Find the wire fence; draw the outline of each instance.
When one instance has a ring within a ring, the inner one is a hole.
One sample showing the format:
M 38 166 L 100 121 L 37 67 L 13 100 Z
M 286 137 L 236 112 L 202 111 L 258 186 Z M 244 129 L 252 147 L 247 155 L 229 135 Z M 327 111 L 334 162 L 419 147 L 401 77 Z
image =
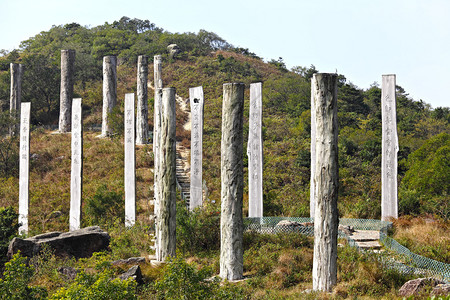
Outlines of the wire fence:
M 339 227 L 347 228 L 351 227 L 356 230 L 380 231 L 380 241 L 389 253 L 379 257 L 385 267 L 395 269 L 404 274 L 422 275 L 435 277 L 450 283 L 450 265 L 427 258 L 414 253 L 391 238 L 387 236 L 388 229 L 393 226 L 391 222 L 371 219 L 347 219 L 341 218 L 339 221 Z M 292 217 L 265 217 L 261 218 L 244 218 L 244 231 L 252 231 L 260 233 L 273 234 L 280 233 L 297 232 L 309 236 L 314 236 L 314 224 L 312 218 Z M 341 230 L 339 230 L 337 235 L 341 238 L 345 238 L 350 246 L 359 248 L 358 244 L 351 237 Z

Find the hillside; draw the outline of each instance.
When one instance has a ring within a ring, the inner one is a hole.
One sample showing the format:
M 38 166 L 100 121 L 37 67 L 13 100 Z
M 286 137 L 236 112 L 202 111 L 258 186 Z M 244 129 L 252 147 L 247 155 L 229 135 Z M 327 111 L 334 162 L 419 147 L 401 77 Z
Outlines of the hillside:
M 120 132 L 123 121 L 123 101 L 125 93 L 136 92 L 136 63 L 138 55 L 163 55 L 163 85 L 176 87 L 178 95 L 187 100 L 189 87 L 203 86 L 205 96 L 203 162 L 203 178 L 208 189 L 207 209 L 197 218 L 206 218 L 220 211 L 220 155 L 222 84 L 229 82 L 243 82 L 247 85 L 244 118 L 244 150 L 248 134 L 248 84 L 263 81 L 264 216 L 309 216 L 310 144 L 310 79 L 316 71 L 315 66 L 286 69 L 282 59 L 265 62 L 247 49 L 235 47 L 212 32 L 186 33 L 170 33 L 147 21 L 125 18 L 89 29 L 74 23 L 53 27 L 22 43 L 21 48 L 0 56 L 0 107 L 4 112 L 0 123 L 2 137 L 7 131 L 7 112 L 9 104 L 9 63 L 17 62 L 25 65 L 22 102 L 32 102 L 32 122 L 35 129 L 31 134 L 30 223 L 31 235 L 56 230 L 65 230 L 68 226 L 70 174 L 70 135 L 53 135 L 41 125 L 57 125 L 59 109 L 60 49 L 76 49 L 75 96 L 83 99 L 83 122 L 85 127 L 83 189 L 85 225 L 101 224 L 122 233 L 115 225 L 122 223 L 120 204 L 123 198 L 123 137 Z M 448 233 L 450 212 L 450 107 L 433 108 L 425 102 L 412 99 L 402 87 L 397 86 L 397 105 L 399 144 L 399 211 L 405 223 L 417 224 L 413 217 L 435 219 L 442 234 Z M 356 87 L 344 74 L 339 74 L 338 94 L 339 144 L 339 217 L 380 219 L 381 214 L 381 90 L 377 82 L 367 88 Z M 308 268 L 300 264 L 291 266 L 293 256 L 311 263 L 311 242 L 298 238 L 288 242 L 282 238 L 248 237 L 254 244 L 268 242 L 266 252 L 281 251 L 264 261 L 264 250 L 251 246 L 247 255 L 252 258 L 246 268 L 252 272 L 270 273 L 279 282 L 253 282 L 259 289 L 282 288 L 296 286 L 296 290 L 306 287 Z M 119 109 L 115 112 L 114 125 L 118 135 L 111 139 L 100 140 L 88 128 L 101 123 L 102 87 L 102 59 L 103 55 L 117 55 L 119 59 L 118 76 L 118 91 Z M 150 227 L 148 217 L 152 209 L 149 200 L 153 199 L 153 157 L 151 145 L 136 148 L 138 221 L 146 233 Z M 0 207 L 18 207 L 17 140 L 2 139 L 0 147 Z M 182 127 L 187 115 L 177 108 L 177 140 L 189 148 L 190 133 Z M 248 197 L 246 170 L 248 162 L 244 153 L 244 214 L 247 215 Z M 170 59 L 165 46 L 177 43 L 182 51 L 176 58 Z M 445 247 L 429 257 L 450 262 Z M 293 279 L 276 277 L 283 267 L 298 276 Z M 153 126 L 153 98 L 149 89 L 149 126 Z M 216 267 L 211 253 L 196 262 Z M 103 212 L 95 212 L 95 206 L 102 201 L 109 201 Z M 152 252 L 143 245 L 133 255 Z M 216 220 L 208 219 L 210 223 L 196 228 L 204 230 Z M 344 261 L 340 272 L 350 272 Z M 123 249 L 119 247 L 115 257 L 121 257 Z M 386 273 L 370 274 L 385 279 Z M 363 269 L 363 261 L 353 262 Z M 296 246 L 306 247 L 301 254 Z M 153 63 L 149 67 L 149 74 L 153 74 Z M 184 247 L 190 243 L 182 238 Z M 371 266 L 375 268 L 376 262 L 370 261 Z M 124 238 L 122 242 L 134 243 Z M 351 252 L 353 259 L 359 255 Z M 385 292 L 392 288 L 385 285 Z M 55 217 L 54 211 L 62 212 Z

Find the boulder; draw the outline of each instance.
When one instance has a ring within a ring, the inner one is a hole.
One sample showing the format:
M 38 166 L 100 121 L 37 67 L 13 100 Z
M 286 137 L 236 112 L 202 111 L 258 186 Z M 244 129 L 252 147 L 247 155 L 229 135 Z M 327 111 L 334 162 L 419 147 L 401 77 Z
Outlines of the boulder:
M 408 281 L 400 288 L 399 293 L 400 296 L 407 297 L 415 295 L 417 295 L 426 287 L 433 287 L 433 288 L 439 284 L 444 284 L 444 282 L 433 278 L 419 278 L 412 280 Z
M 23 256 L 29 257 L 33 257 L 41 251 L 43 245 L 46 245 L 52 249 L 57 256 L 64 257 L 86 258 L 92 256 L 92 253 L 108 249 L 110 238 L 109 233 L 102 231 L 98 225 L 81 229 L 63 233 L 59 232 L 55 232 L 47 233 L 24 239 L 15 237 L 10 243 L 8 249 L 8 258 L 10 259 L 16 253 L 20 251 Z
M 112 262 L 112 265 L 116 266 L 127 265 L 134 265 L 138 264 L 145 263 L 145 258 L 143 257 L 132 257 L 127 259 L 123 259 L 117 260 Z
M 137 283 L 139 285 L 144 283 L 143 280 L 142 274 L 139 265 L 134 265 L 136 266 L 131 267 L 128 271 L 120 275 L 119 278 L 122 280 L 126 280 L 129 278 L 133 278 Z
M 295 231 L 300 229 L 304 227 L 304 225 L 303 224 L 299 222 L 286 220 L 281 220 L 283 221 L 278 222 L 274 229 L 286 232 L 287 231 Z
M 178 45 L 176 44 L 169 44 L 171 45 L 167 46 L 167 49 L 169 53 L 169 57 L 171 58 L 175 58 L 177 54 L 179 54 L 181 51 Z
M 343 232 L 347 235 L 352 235 L 355 231 L 355 230 L 353 226 L 349 226 L 339 225 L 338 230 Z
M 432 291 L 432 295 L 445 296 L 450 295 L 450 284 L 439 284 L 435 286 Z

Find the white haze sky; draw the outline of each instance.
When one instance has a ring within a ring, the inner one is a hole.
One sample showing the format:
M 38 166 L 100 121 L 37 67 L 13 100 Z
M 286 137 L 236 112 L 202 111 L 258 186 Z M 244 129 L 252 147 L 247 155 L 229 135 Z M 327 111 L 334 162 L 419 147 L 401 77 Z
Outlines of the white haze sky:
M 73 22 L 92 27 L 117 20 L 123 17 L 146 19 L 169 32 L 197 32 L 201 29 L 214 32 L 231 44 L 248 49 L 266 60 L 282 58 L 288 67 L 315 65 L 320 72 L 337 72 L 346 76 L 347 80 L 366 90 L 374 81 L 381 83 L 381 74 L 397 74 L 397 84 L 401 86 L 416 100 L 421 99 L 435 108 L 439 106 L 450 106 L 450 1 L 446 0 L 280 0 L 276 1 L 258 0 L 227 0 L 221 1 L 207 0 L 71 0 L 0 0 L 0 49 L 11 50 L 18 47 L 20 42 L 43 31 L 47 31 L 54 25 L 61 25 Z

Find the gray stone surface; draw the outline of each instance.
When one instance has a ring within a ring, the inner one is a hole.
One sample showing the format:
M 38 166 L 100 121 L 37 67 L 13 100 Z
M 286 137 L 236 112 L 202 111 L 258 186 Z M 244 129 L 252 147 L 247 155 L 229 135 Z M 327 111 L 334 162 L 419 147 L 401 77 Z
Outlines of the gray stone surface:
M 36 255 L 41 251 L 43 245 L 48 245 L 54 252 L 56 256 L 63 257 L 67 257 L 84 258 L 92 256 L 92 253 L 108 249 L 110 238 L 109 233 L 102 231 L 98 225 L 77 230 L 63 233 L 57 232 L 46 233 L 25 239 L 15 237 L 10 243 L 8 249 L 8 258 L 12 258 L 12 256 L 20 250 L 22 255 L 29 257 Z
M 21 103 L 20 116 L 20 129 L 19 172 L 19 218 L 18 220 L 20 225 L 19 229 L 19 233 L 28 233 L 28 220 L 29 198 L 29 169 L 30 147 L 30 118 L 31 102 Z
M 250 83 L 250 100 L 249 123 L 249 132 L 247 152 L 248 158 L 248 162 L 249 196 L 249 217 L 263 217 L 263 152 L 262 129 L 262 83 Z
M 137 71 L 137 97 L 136 120 L 136 144 L 141 145 L 148 143 L 148 86 L 148 57 L 144 55 L 140 55 L 138 58 Z
M 192 210 L 197 207 L 202 206 L 203 199 L 202 184 L 202 168 L 203 122 L 203 115 L 204 103 L 203 90 L 201 86 L 193 88 L 189 88 L 189 92 L 191 113 L 191 150 L 190 195 L 189 209 Z
M 71 187 L 70 191 L 71 195 L 70 200 L 70 209 L 69 228 L 71 231 L 80 229 L 81 220 L 82 194 L 82 183 L 83 161 L 83 137 L 82 114 L 82 98 L 77 98 L 72 100 L 72 114 L 71 118 L 72 123 L 71 144 Z
M 60 103 L 59 126 L 59 132 L 64 133 L 68 133 L 71 129 L 71 112 L 73 95 L 74 75 L 75 50 L 61 50 L 61 75 L 60 98 Z
M 155 91 L 154 96 L 154 117 L 153 140 L 154 166 L 154 215 L 156 216 L 158 213 L 158 201 L 155 200 L 158 194 L 157 187 L 156 183 L 158 182 L 158 162 L 159 154 L 158 156 L 159 147 L 160 133 L 161 113 L 162 89 L 163 85 L 162 78 L 162 56 L 157 54 L 154 58 L 154 87 Z
M 110 124 L 108 114 L 110 114 L 115 106 L 117 102 L 117 56 L 105 56 L 103 59 L 103 99 L 102 122 L 102 130 L 101 137 L 106 137 L 112 134 L 112 130 Z
M 181 50 L 177 44 L 170 44 L 167 48 L 167 49 L 169 53 L 169 57 L 171 58 L 175 58 L 181 51 Z
M 316 123 L 315 104 L 314 99 L 315 91 L 314 89 L 315 85 L 311 83 L 311 112 L 310 110 L 311 118 L 311 145 L 310 150 L 311 154 L 310 169 L 310 218 L 314 220 L 315 212 L 315 188 L 314 181 L 316 161 L 316 145 L 315 141 L 316 137 Z
M 22 64 L 11 63 L 10 66 L 11 81 L 10 90 L 10 112 L 13 117 L 18 117 L 18 119 L 20 115 L 21 103 L 21 89 L 23 73 L 24 68 Z M 11 126 L 10 131 L 10 135 L 14 135 L 18 132 L 19 128 L 19 124 L 18 123 L 13 126 Z
M 175 108 L 175 88 L 162 88 L 160 137 L 159 144 L 157 173 L 158 172 L 156 185 L 158 194 L 156 200 L 158 208 L 156 219 L 156 259 L 160 262 L 164 261 L 170 256 L 175 256 L 176 252 L 176 138 L 175 127 L 176 123 Z
M 117 260 L 112 262 L 112 265 L 116 266 L 127 265 L 131 265 L 142 264 L 146 262 L 145 258 L 143 257 L 132 257 L 127 259 L 123 259 Z
M 229 83 L 223 85 L 222 127 L 221 150 L 221 238 L 220 261 L 220 277 L 225 280 L 238 280 L 243 278 L 243 217 L 242 213 L 243 199 L 243 121 L 244 93 L 245 85 L 242 83 Z
M 399 295 L 404 297 L 408 297 L 416 295 L 416 296 L 420 294 L 424 289 L 426 287 L 432 287 L 432 288 L 438 285 L 439 284 L 443 284 L 446 282 L 432 278 L 419 278 L 417 279 L 411 280 L 406 282 L 399 290 Z
M 135 150 L 135 114 L 134 105 L 135 101 L 134 97 L 134 93 L 127 93 L 125 96 L 124 128 L 124 152 L 125 156 L 124 167 L 124 178 L 125 200 L 125 224 L 127 227 L 135 225 L 136 213 L 136 183 Z
M 120 275 L 119 278 L 122 280 L 126 280 L 130 278 L 134 278 L 132 279 L 136 281 L 136 283 L 139 285 L 144 283 L 142 273 L 139 265 L 134 265 L 136 266 L 133 266 L 126 272 Z
M 432 291 L 432 295 L 446 296 L 450 295 L 450 283 L 445 284 L 443 283 L 435 286 Z
M 314 237 L 313 280 L 313 290 L 326 291 L 330 292 L 337 281 L 337 251 L 338 217 L 337 205 L 339 176 L 338 175 L 338 131 L 337 108 L 337 74 L 317 73 L 313 75 L 312 82 L 314 86 L 314 103 L 316 123 L 316 136 L 315 140 L 316 152 L 316 167 L 314 175 L 315 200 Z
M 389 220 L 392 218 L 398 218 L 397 180 L 397 164 L 398 142 L 397 130 L 396 111 L 396 96 L 395 91 L 396 83 L 396 79 L 395 75 L 382 75 L 382 97 L 381 101 L 382 111 L 382 163 L 381 170 L 382 174 L 381 178 L 382 188 L 381 210 L 382 220 Z

